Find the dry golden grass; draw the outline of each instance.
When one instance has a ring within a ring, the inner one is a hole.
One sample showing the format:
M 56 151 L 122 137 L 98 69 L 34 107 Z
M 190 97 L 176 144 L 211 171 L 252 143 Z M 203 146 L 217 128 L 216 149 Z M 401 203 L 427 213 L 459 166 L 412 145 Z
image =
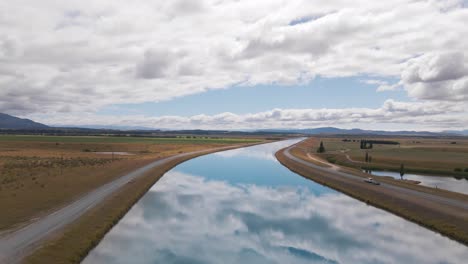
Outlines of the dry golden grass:
M 227 144 L 192 144 L 188 141 L 179 144 L 159 142 L 155 144 L 141 143 L 99 143 L 82 141 L 80 142 L 62 142 L 18 141 L 0 141 L 0 209 L 2 213 L 0 220 L 0 230 L 12 229 L 25 224 L 30 220 L 41 216 L 72 201 L 82 195 L 116 178 L 140 167 L 154 160 L 180 153 L 222 146 Z M 107 155 L 97 154 L 93 151 L 130 152 L 135 155 Z
M 308 158 L 308 154 L 311 155 L 313 155 L 305 149 L 301 148 L 293 148 L 292 150 L 291 148 L 291 153 L 295 156 L 315 164 L 316 165 L 322 167 L 331 167 L 324 163 L 327 160 L 325 160 L 322 162 L 317 162 L 316 160 Z

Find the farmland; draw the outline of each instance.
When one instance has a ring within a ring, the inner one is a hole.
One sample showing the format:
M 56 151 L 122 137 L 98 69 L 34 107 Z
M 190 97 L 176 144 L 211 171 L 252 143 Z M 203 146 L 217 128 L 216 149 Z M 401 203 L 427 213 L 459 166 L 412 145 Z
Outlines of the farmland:
M 345 137 L 324 137 L 322 138 L 311 138 L 305 143 L 305 147 L 312 153 L 332 163 L 349 167 L 374 170 L 380 170 L 399 171 L 401 164 L 404 164 L 405 172 L 409 172 L 422 174 L 446 176 L 453 176 L 459 178 L 468 178 L 468 139 L 462 138 L 412 138 L 408 137 L 390 138 L 383 139 L 400 143 L 396 145 L 378 144 L 373 144 L 372 149 L 360 149 L 360 142 L 361 138 Z M 326 152 L 321 154 L 315 153 L 321 140 L 324 144 Z M 366 153 L 370 158 L 366 163 Z

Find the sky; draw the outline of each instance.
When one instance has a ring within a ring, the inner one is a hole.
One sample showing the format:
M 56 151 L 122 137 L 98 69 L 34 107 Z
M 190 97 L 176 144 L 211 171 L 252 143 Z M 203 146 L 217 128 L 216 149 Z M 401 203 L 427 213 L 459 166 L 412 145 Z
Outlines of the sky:
M 53 126 L 128 126 L 168 129 L 237 129 L 338 127 L 384 130 L 421 130 L 436 131 L 468 128 L 468 53 L 468 0 L 396 0 L 388 1 L 358 0 L 354 1 L 334 0 L 323 1 L 315 0 L 220 0 L 126 1 L 120 0 L 66 1 L 0 0 L 0 112 L 27 118 Z

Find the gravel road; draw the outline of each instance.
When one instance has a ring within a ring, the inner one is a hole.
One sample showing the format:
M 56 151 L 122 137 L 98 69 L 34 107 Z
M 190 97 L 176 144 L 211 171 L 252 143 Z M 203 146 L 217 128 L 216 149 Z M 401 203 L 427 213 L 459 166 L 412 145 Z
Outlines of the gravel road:
M 397 195 L 401 194 L 410 195 L 429 201 L 459 208 L 463 210 L 468 210 L 468 203 L 458 200 L 427 193 L 394 185 L 385 183 L 381 183 L 377 188 L 386 188 L 391 190 Z M 289 152 L 295 145 L 285 148 L 284 153 L 286 157 L 294 161 L 317 170 L 326 172 L 341 177 L 362 182 L 364 178 L 357 176 L 344 172 L 335 170 L 331 168 L 322 167 L 315 164 L 296 157 Z

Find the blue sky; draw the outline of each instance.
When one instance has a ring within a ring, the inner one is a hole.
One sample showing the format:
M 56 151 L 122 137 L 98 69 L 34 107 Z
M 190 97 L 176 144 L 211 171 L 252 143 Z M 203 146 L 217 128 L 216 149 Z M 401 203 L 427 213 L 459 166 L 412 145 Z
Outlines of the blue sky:
M 365 83 L 365 80 L 376 79 L 368 76 L 358 76 L 356 77 L 326 78 L 318 77 L 306 84 L 294 85 L 276 85 L 236 86 L 218 90 L 212 90 L 202 93 L 180 97 L 167 101 L 132 104 L 118 104 L 105 107 L 97 113 L 101 115 L 130 115 L 134 114 L 149 115 L 166 115 L 189 116 L 201 114 L 212 115 L 224 112 L 230 112 L 238 114 L 246 114 L 266 111 L 276 108 L 286 109 L 297 108 L 359 108 L 363 107 L 370 108 L 377 108 L 390 98 L 400 101 L 410 101 L 404 90 L 377 92 L 378 85 Z M 379 80 L 394 83 L 399 81 L 393 78 L 379 78 Z

